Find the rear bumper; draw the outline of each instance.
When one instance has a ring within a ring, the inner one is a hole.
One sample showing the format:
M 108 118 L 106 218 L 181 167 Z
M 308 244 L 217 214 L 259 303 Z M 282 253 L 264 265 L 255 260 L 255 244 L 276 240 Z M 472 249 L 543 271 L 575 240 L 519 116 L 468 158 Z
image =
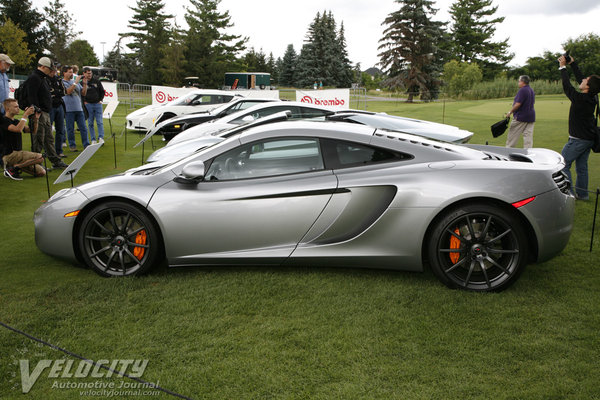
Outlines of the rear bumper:
M 575 198 L 571 195 L 562 193 L 557 189 L 537 196 L 535 201 L 519 209 L 527 218 L 532 226 L 537 239 L 538 251 L 536 262 L 542 262 L 552 258 L 558 254 L 567 246 L 573 227 L 575 204 Z

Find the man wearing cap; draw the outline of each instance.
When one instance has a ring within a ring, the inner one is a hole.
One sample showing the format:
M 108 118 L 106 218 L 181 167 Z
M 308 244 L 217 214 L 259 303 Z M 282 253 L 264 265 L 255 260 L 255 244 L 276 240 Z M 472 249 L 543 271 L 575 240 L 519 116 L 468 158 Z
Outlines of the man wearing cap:
M 4 115 L 5 111 L 3 105 L 4 100 L 8 99 L 10 94 L 9 79 L 7 73 L 10 68 L 14 63 L 7 54 L 0 54 L 0 115 Z
M 40 153 L 44 149 L 47 156 L 54 168 L 66 168 L 68 165 L 63 162 L 56 152 L 54 142 L 49 114 L 52 108 L 52 101 L 48 78 L 54 66 L 49 57 L 42 57 L 38 62 L 38 66 L 28 78 L 27 95 L 29 102 L 38 108 L 35 115 L 30 117 L 30 127 L 36 123 L 32 119 L 37 117 L 37 130 L 33 129 L 33 142 L 32 151 Z

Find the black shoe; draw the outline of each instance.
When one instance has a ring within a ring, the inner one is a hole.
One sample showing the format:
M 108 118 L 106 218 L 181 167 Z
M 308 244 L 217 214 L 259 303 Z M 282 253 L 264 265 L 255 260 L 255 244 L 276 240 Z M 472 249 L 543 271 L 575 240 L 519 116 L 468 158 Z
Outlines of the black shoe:
M 5 165 L 4 172 L 4 176 L 11 179 L 18 181 L 23 180 L 20 175 L 20 172 L 18 168 L 10 167 L 7 168 Z
M 62 169 L 64 169 L 68 167 L 68 164 L 65 163 L 61 161 L 57 162 L 58 163 L 53 164 L 53 168 Z

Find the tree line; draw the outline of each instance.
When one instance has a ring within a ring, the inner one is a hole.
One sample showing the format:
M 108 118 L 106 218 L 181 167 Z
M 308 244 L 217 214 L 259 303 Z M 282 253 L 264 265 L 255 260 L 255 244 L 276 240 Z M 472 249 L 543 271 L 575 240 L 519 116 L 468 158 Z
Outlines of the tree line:
M 353 82 L 369 88 L 381 88 L 408 93 L 409 102 L 414 95 L 426 100 L 436 98 L 440 90 L 458 96 L 478 82 L 527 74 L 533 79 L 557 80 L 556 59 L 561 53 L 546 52 L 542 55 L 529 58 L 525 66 L 509 69 L 508 64 L 515 56 L 509 52 L 508 39 L 493 41 L 496 25 L 503 22 L 504 18 L 495 16 L 497 9 L 490 0 L 457 0 L 450 6 L 450 21 L 442 22 L 434 19 L 436 12 L 434 0 L 395 0 L 398 7 L 383 20 L 384 31 L 378 45 L 379 68 L 370 73 L 362 71 L 360 64 L 349 61 L 343 21 L 339 25 L 331 11 L 318 12 L 308 27 L 302 47 L 298 53 L 292 44 L 288 45 L 282 57 L 267 56 L 261 49 L 247 48 L 248 38 L 229 33 L 233 25 L 229 12 L 217 10 L 221 0 L 189 0 L 184 16 L 188 28 L 181 28 L 175 22 L 174 16 L 166 13 L 164 0 L 137 0 L 134 6 L 129 7 L 132 14 L 126 30 L 103 58 L 103 65 L 118 69 L 120 81 L 134 83 L 180 85 L 186 76 L 197 76 L 202 87 L 218 87 L 222 85 L 225 72 L 252 71 L 270 73 L 275 85 L 290 87 L 310 87 L 317 81 L 329 87 L 349 87 Z M 30 0 L 0 0 L 0 51 L 9 54 L 14 61 L 18 72 L 27 73 L 41 56 L 48 55 L 64 64 L 98 65 L 99 61 L 90 44 L 73 29 L 74 21 L 60 0 L 51 0 L 41 13 L 33 7 Z M 586 74 L 600 71 L 600 38 L 592 33 L 579 38 L 567 40 L 564 45 L 576 59 L 582 61 Z

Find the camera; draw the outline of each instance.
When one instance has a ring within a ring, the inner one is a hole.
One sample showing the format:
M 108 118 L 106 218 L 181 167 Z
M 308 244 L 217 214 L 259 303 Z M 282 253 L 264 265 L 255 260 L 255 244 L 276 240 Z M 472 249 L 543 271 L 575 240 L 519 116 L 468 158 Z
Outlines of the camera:
M 42 111 L 39 107 L 35 105 L 31 105 L 32 108 L 34 109 L 35 113 L 41 113 Z
M 568 51 L 563 54 L 563 55 L 565 58 L 567 64 L 571 62 L 572 60 L 572 59 L 569 54 Z

